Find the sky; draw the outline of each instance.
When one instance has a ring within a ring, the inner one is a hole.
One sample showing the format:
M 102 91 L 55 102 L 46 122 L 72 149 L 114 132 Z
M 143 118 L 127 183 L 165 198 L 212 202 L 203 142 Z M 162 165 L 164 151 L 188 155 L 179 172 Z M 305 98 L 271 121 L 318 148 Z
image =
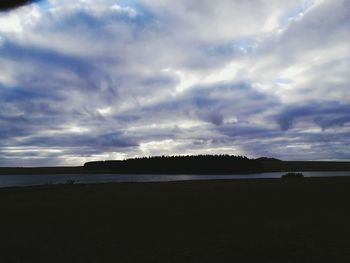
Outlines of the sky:
M 253 158 L 265 156 L 289 160 L 350 160 L 350 1 L 346 0 L 176 0 L 48 0 L 0 13 L 0 166 L 27 166 L 80 165 L 87 161 L 159 155 L 208 154 L 224 154 L 243 155 Z

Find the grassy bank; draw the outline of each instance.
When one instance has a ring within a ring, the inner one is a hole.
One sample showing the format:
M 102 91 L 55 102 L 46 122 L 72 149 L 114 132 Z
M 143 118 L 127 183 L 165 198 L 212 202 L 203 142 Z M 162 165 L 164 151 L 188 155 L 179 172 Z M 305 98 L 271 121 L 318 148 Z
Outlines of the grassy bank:
M 348 201 L 350 197 L 350 178 L 306 178 L 299 180 L 252 180 L 184 182 L 164 183 L 77 185 L 0 189 L 0 262 L 252 262 L 308 262 L 350 262 L 350 211 Z

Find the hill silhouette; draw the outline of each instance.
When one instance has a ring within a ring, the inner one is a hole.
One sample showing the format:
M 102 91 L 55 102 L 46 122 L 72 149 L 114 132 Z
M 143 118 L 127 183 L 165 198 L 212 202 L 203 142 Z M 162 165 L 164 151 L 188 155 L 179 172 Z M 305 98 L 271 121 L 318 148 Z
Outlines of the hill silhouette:
M 282 162 L 282 160 L 276 158 L 266 157 L 262 157 L 255 159 L 261 162 Z

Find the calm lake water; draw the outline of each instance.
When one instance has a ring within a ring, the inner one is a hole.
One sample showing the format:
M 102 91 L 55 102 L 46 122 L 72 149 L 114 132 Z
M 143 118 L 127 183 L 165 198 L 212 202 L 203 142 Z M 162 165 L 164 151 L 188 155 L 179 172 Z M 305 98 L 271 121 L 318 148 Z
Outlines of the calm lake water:
M 11 187 L 40 185 L 57 184 L 64 184 L 73 179 L 75 184 L 83 184 L 106 183 L 111 182 L 115 183 L 124 182 L 165 182 L 178 181 L 201 180 L 213 180 L 236 179 L 254 179 L 275 178 L 279 178 L 286 172 L 276 172 L 272 173 L 246 174 L 224 175 L 150 175 L 134 175 L 112 174 L 82 174 L 60 175 L 16 175 L 0 175 L 0 188 Z M 350 176 L 350 172 L 303 172 L 305 177 L 319 177 Z

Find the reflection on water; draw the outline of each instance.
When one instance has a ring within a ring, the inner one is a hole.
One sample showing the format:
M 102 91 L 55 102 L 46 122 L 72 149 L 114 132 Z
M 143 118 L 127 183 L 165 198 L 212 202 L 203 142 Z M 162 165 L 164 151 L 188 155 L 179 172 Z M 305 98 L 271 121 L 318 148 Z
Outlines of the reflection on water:
M 212 180 L 235 179 L 254 179 L 275 178 L 279 178 L 286 172 L 275 172 L 273 173 L 245 174 L 225 175 L 140 175 L 96 174 L 83 174 L 61 175 L 4 175 L 0 176 L 0 188 L 8 187 L 21 186 L 56 184 L 74 183 L 85 184 L 115 182 L 115 183 L 122 182 L 163 182 L 178 181 L 201 180 Z M 350 172 L 303 172 L 305 177 L 347 176 L 350 176 Z

